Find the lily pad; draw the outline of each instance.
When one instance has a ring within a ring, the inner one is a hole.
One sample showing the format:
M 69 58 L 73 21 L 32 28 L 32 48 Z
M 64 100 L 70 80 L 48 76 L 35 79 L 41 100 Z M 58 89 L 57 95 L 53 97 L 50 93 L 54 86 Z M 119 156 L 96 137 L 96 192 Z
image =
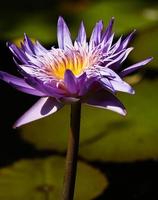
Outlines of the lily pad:
M 64 173 L 65 159 L 61 157 L 55 156 L 54 157 L 50 157 L 46 159 L 22 160 L 17 162 L 11 166 L 1 169 L 0 170 L 0 199 L 7 200 L 55 200 L 60 199 L 62 194 L 63 178 Z M 79 161 L 78 166 L 78 171 L 76 183 L 76 188 L 75 199 L 78 200 L 86 199 L 89 200 L 96 197 L 98 195 L 106 188 L 108 184 L 107 179 L 103 176 L 101 172 L 85 163 Z
M 81 156 L 89 160 L 116 161 L 131 161 L 158 158 L 158 133 L 157 115 L 158 109 L 157 105 L 158 99 L 158 93 L 156 92 L 158 87 L 158 80 L 149 81 L 145 80 L 135 86 L 136 91 L 136 95 L 132 96 L 125 94 L 118 95 L 123 101 L 127 108 L 128 113 L 126 117 L 123 117 L 117 114 L 102 109 L 92 108 L 85 105 L 82 108 L 81 131 L 80 156 Z M 68 128 L 69 122 L 69 111 L 68 107 L 66 107 L 50 117 L 32 123 L 21 128 L 21 134 L 24 139 L 34 144 L 38 149 L 53 149 L 62 152 L 66 150 Z

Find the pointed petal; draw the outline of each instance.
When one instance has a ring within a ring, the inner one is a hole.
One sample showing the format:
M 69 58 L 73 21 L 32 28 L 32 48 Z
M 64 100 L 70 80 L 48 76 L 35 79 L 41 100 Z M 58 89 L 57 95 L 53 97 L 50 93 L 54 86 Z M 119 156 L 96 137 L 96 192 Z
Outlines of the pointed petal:
M 107 44 L 103 44 L 103 50 L 104 54 L 105 52 L 109 52 L 110 49 L 113 41 L 114 35 L 115 34 L 112 34 L 106 43 Z
M 24 45 L 23 46 L 28 53 L 32 54 L 36 53 L 34 51 L 34 46 L 32 42 L 29 37 L 25 34 L 24 35 Z
M 67 89 L 71 94 L 76 94 L 77 92 L 77 88 L 76 79 L 71 70 L 66 70 L 65 74 L 64 75 L 64 82 Z
M 118 81 L 123 81 L 120 77 L 116 72 L 109 68 L 106 68 L 105 70 L 105 77 L 106 75 L 109 79 L 110 80 L 114 80 L 120 82 Z M 104 72 L 102 71 L 101 70 L 101 74 L 104 75 Z
M 14 128 L 16 128 L 28 123 L 42 118 L 54 113 L 59 110 L 62 106 L 62 104 L 58 102 L 58 101 L 53 98 L 48 97 L 44 97 L 39 100 L 21 117 L 17 120 L 13 127 Z
M 65 93 L 65 91 L 61 89 L 57 88 L 56 84 L 50 83 L 52 84 L 46 83 L 45 83 L 41 80 L 33 76 L 32 76 L 26 72 L 20 67 L 17 64 L 19 72 L 23 75 L 26 82 L 30 86 L 36 90 L 40 92 L 46 96 L 51 96 L 57 98 L 62 97 Z
M 124 106 L 123 105 L 114 95 L 109 92 L 105 91 L 102 91 L 95 94 L 96 95 L 89 97 L 86 101 L 85 99 L 85 103 L 87 103 L 89 105 L 96 107 L 110 110 L 118 113 L 122 115 L 126 115 L 126 111 Z
M 44 53 L 48 53 L 48 50 L 43 47 L 39 42 L 40 41 L 36 41 L 34 45 L 35 54 L 39 55 L 43 55 Z
M 57 32 L 57 36 L 59 48 L 64 49 L 68 48 L 66 47 L 71 47 L 72 45 L 72 41 L 71 39 L 69 30 L 63 18 L 61 17 L 59 17 L 58 22 L 58 26 L 57 24 L 58 29 Z
M 85 28 L 83 23 L 82 21 L 80 27 L 77 38 L 76 37 L 76 41 L 80 43 L 81 44 L 85 44 L 86 42 L 86 33 Z
M 127 68 L 120 72 L 120 76 L 123 77 L 135 71 L 136 70 L 140 69 L 142 67 L 147 64 L 151 61 L 152 61 L 153 58 L 151 57 L 149 58 L 147 58 L 147 59 L 137 63 Z
M 135 29 L 134 31 L 127 36 L 122 42 L 121 46 L 122 48 L 121 49 L 127 48 L 127 47 L 129 43 L 132 39 L 134 34 L 136 31 Z
M 43 83 L 43 87 L 49 96 L 55 97 L 56 98 L 60 98 L 66 95 L 66 91 L 63 89 L 58 87 L 56 83 L 55 84 L 51 83 Z
M 121 36 L 116 43 L 112 46 L 110 51 L 112 55 L 113 53 L 114 55 L 115 51 L 116 53 L 119 48 L 122 40 L 122 36 Z
M 90 38 L 89 47 L 91 49 L 95 46 L 99 44 L 101 39 L 101 32 L 103 28 L 103 23 L 101 19 L 99 22 L 97 22 L 94 28 Z
M 104 89 L 108 89 L 112 92 L 116 92 L 112 84 L 111 85 L 111 81 L 107 78 L 102 78 L 98 81 L 101 83 L 102 87 L 106 88 Z
M 42 97 L 47 95 L 33 88 L 29 88 L 17 85 L 16 85 L 12 83 L 10 83 L 10 85 L 19 91 L 23 92 L 24 93 L 30 94 L 35 96 L 39 96 Z
M 135 94 L 135 92 L 133 88 L 127 83 L 123 81 L 119 81 L 111 80 L 110 81 L 115 91 L 125 92 L 131 94 Z
M 24 79 L 14 76 L 2 71 L 0 71 L 0 79 L 4 81 L 13 87 L 20 91 L 25 93 L 30 94 L 37 96 L 45 96 L 45 94 L 33 88 L 24 81 Z
M 10 43 L 7 43 L 7 47 L 8 46 L 10 50 L 13 54 L 20 62 L 24 64 L 28 64 L 28 60 L 26 56 L 22 50 L 20 49 L 15 45 Z
M 102 76 L 103 76 L 105 77 L 100 79 L 104 85 L 103 85 L 105 89 L 107 88 L 111 90 L 111 91 L 115 93 L 115 92 L 119 91 L 121 92 L 125 92 L 130 94 L 134 94 L 135 92 L 131 86 L 122 79 L 121 78 L 117 73 L 112 70 L 108 68 L 104 69 L 105 68 L 100 68 L 100 72 Z M 105 73 L 104 71 L 105 69 Z M 110 85 L 109 83 L 110 81 Z
M 107 64 L 106 67 L 108 67 L 112 69 L 116 69 L 115 70 L 119 67 L 120 67 L 120 64 L 124 62 L 124 61 L 132 50 L 134 49 L 132 47 L 125 50 L 125 51 L 120 54 L 117 58 Z
M 88 90 L 87 86 L 87 82 L 86 84 L 87 76 L 85 71 L 80 77 L 79 76 L 77 80 L 79 91 L 79 96 L 82 96 L 87 93 L 87 88 Z
M 114 21 L 114 17 L 111 18 L 113 19 L 111 19 L 107 28 L 103 34 L 102 37 L 102 41 L 104 41 L 104 43 L 107 42 L 110 37 L 112 33 L 112 29 Z
M 5 72 L 1 71 L 0 72 L 0 79 L 8 83 L 8 84 L 12 83 L 16 85 L 22 86 L 30 88 L 30 87 L 24 80 L 24 79 L 17 77 Z

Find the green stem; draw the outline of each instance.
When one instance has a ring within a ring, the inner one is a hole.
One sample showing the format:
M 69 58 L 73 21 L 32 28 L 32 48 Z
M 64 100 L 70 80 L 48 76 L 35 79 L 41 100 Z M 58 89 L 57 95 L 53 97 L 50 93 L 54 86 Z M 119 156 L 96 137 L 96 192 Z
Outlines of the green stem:
M 81 103 L 80 102 L 76 102 L 76 103 L 71 104 L 71 108 L 70 127 L 70 132 L 68 142 L 67 152 L 66 159 L 66 166 L 63 191 L 63 196 L 62 200 L 73 200 L 75 186 L 76 174 L 77 164 L 78 154 L 79 144 L 80 126 L 81 107 Z

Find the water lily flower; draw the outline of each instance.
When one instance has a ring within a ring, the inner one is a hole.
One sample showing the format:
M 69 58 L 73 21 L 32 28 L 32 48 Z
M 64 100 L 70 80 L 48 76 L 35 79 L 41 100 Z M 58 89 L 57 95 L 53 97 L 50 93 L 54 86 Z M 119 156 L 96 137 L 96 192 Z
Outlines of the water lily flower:
M 5 72 L 0 71 L 0 79 L 8 83 L 18 90 L 29 94 L 41 97 L 35 105 L 34 105 L 15 123 L 14 127 L 18 127 L 30 122 L 44 117 L 54 113 L 60 109 L 66 104 L 70 104 L 78 101 L 93 106 L 108 109 L 117 112 L 122 115 L 126 114 L 125 106 L 116 98 L 117 92 L 124 92 L 134 94 L 134 91 L 130 85 L 123 80 L 123 77 L 133 72 L 150 62 L 152 58 L 148 58 L 131 66 L 125 67 L 121 67 L 128 55 L 133 49 L 132 47 L 128 47 L 128 45 L 133 36 L 135 30 L 125 38 L 120 37 L 116 43 L 113 43 L 114 34 L 112 33 L 112 29 L 114 18 L 110 20 L 108 27 L 104 30 L 102 21 L 97 22 L 93 30 L 88 43 L 85 28 L 83 22 L 81 23 L 77 37 L 73 44 L 69 30 L 63 18 L 59 16 L 57 30 L 58 48 L 53 47 L 49 50 L 46 49 L 37 41 L 33 43 L 25 33 L 24 40 L 20 48 L 13 44 L 8 43 L 8 46 L 12 53 L 18 69 L 23 78 L 16 77 Z

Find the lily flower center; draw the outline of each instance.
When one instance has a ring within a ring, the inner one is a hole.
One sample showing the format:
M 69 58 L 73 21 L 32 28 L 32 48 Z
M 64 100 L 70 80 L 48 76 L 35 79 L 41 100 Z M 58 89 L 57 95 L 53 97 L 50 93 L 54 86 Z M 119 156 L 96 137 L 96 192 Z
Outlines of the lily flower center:
M 86 69 L 95 64 L 95 63 L 99 60 L 95 58 L 98 56 L 95 56 L 85 51 L 80 52 L 80 51 L 77 50 L 64 52 L 59 50 L 59 51 L 54 54 L 49 56 L 49 62 L 47 59 L 46 69 L 49 74 L 59 80 L 63 80 L 64 78 L 65 71 L 69 69 L 69 71 L 70 69 L 75 76 L 80 76 L 85 70 Z
M 73 71 L 72 72 L 75 76 L 79 76 L 84 70 L 88 65 L 89 67 L 89 60 L 87 58 L 83 57 L 80 54 L 74 53 L 71 55 L 65 55 L 61 57 L 58 57 L 58 60 L 53 60 L 53 63 L 51 63 L 51 71 L 52 75 L 56 77 L 58 79 L 62 79 L 63 81 L 64 77 L 65 71 L 69 69 L 69 70 Z

